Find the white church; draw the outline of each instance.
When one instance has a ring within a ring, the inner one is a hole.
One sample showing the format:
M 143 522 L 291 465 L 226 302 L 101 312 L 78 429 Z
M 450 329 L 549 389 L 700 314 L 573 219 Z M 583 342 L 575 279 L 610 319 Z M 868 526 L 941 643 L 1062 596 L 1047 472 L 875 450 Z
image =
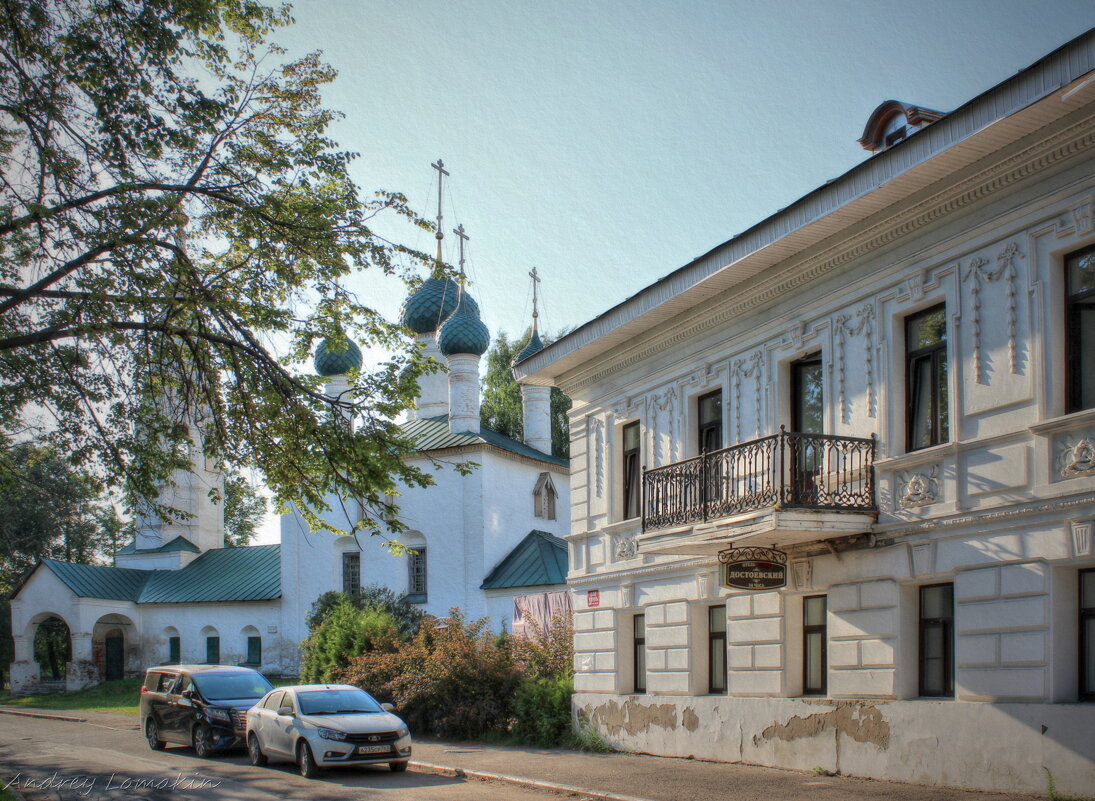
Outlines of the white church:
M 434 616 L 445 617 L 453 606 L 462 608 L 471 618 L 487 616 L 495 629 L 517 630 L 571 607 L 565 583 L 568 550 L 560 537 L 569 529 L 569 461 L 551 455 L 550 389 L 523 386 L 524 442 L 480 426 L 479 363 L 491 340 L 474 299 L 454 280 L 433 276 L 405 300 L 400 317 L 429 355 L 448 367 L 422 379 L 420 398 L 402 428 L 418 449 L 407 458 L 435 476 L 433 487 L 401 487 L 399 514 L 410 530 L 399 538 L 411 551 L 394 556 L 382 537 L 311 532 L 298 512 L 282 516 L 280 544 L 224 548 L 223 509 L 210 499 L 210 489 L 222 487 L 222 475 L 205 468 L 200 441 L 192 444 L 192 471 L 179 471 L 163 502 L 190 514 L 184 521 L 141 519 L 135 540 L 117 553 L 113 568 L 43 560 L 22 581 L 10 602 L 16 656 L 10 670 L 13 692 L 30 692 L 42 684 L 32 647 L 39 625 L 55 617 L 65 622 L 71 636 L 71 658 L 66 667 L 65 688 L 73 689 L 134 674 L 151 665 L 176 662 L 249 665 L 271 675 L 297 675 L 308 611 L 319 596 L 334 589 L 352 594 L 365 585 L 382 584 Z M 338 353 L 321 344 L 315 353 L 315 371 L 327 379 L 326 391 L 333 396 L 348 389 L 347 374 L 362 366 L 361 352 L 353 342 Z M 352 530 L 357 502 L 331 497 L 325 517 L 337 528 Z M 541 349 L 534 313 L 532 337 L 521 358 Z M 463 476 L 452 465 L 463 461 L 478 465 Z

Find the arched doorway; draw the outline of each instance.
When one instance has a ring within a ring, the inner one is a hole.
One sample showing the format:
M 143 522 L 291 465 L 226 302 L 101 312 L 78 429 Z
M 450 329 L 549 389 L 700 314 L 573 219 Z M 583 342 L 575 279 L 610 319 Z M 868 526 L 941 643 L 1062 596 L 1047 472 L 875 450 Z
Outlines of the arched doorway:
M 125 678 L 128 660 L 126 650 L 131 644 L 133 629 L 132 621 L 125 615 L 115 613 L 102 616 L 94 625 L 92 637 L 92 647 L 93 661 L 103 681 L 113 681 Z
M 37 624 L 33 642 L 34 658 L 39 667 L 39 673 L 42 682 L 64 682 L 67 674 L 67 665 L 72 659 L 71 631 L 65 621 L 56 615 L 50 615 Z

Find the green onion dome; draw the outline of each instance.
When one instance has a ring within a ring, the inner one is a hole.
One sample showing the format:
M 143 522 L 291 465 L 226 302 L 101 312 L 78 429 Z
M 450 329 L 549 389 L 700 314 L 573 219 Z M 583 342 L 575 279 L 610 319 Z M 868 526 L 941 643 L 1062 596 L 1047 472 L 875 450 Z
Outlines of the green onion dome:
M 530 340 L 517 356 L 514 361 L 515 364 L 543 350 L 544 346 L 536 330 L 533 330 Z
M 461 301 L 455 311 L 440 328 L 438 342 L 441 352 L 446 356 L 457 354 L 474 354 L 481 357 L 489 347 L 490 339 L 489 330 L 479 317 L 478 307 L 467 293 L 463 293 Z
M 424 282 L 419 289 L 406 298 L 400 312 L 400 324 L 418 334 L 425 334 L 435 331 L 455 310 L 459 297 L 459 287 L 455 281 L 445 278 L 430 278 Z
M 362 353 L 357 345 L 349 338 L 343 337 L 345 345 L 341 350 L 336 350 L 329 346 L 329 340 L 326 339 L 320 343 L 316 350 L 314 358 L 314 366 L 317 374 L 324 377 L 329 377 L 346 374 L 354 370 L 360 369 L 363 363 Z

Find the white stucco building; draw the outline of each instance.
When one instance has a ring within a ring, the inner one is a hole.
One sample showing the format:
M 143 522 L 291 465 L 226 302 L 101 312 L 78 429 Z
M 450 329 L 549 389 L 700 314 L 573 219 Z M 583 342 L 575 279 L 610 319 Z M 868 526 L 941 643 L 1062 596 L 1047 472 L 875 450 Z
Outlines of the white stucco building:
M 864 162 L 516 365 L 522 381 L 561 388 L 572 398 L 570 584 L 575 595 L 576 709 L 618 748 L 964 787 L 1044 790 L 1048 768 L 1061 792 L 1090 794 L 1095 783 L 1095 507 L 1095 33 L 1089 32 L 948 115 L 890 100 L 874 112 L 860 141 L 872 154 Z
M 117 554 L 115 567 L 84 566 L 44 559 L 20 584 L 11 603 L 15 656 L 11 671 L 13 690 L 30 691 L 41 682 L 32 647 L 39 625 L 58 617 L 69 627 L 72 652 L 64 678 L 69 689 L 134 673 L 150 665 L 179 661 L 251 665 L 271 674 L 295 675 L 299 666 L 299 644 L 307 635 L 306 616 L 317 597 L 331 590 L 352 592 L 371 584 L 383 584 L 437 617 L 459 606 L 472 618 L 489 616 L 495 629 L 521 627 L 546 611 L 570 609 L 565 544 L 569 503 L 568 461 L 551 455 L 549 396 L 537 386 L 525 392 L 525 442 L 479 427 L 479 360 L 490 342 L 474 301 L 452 279 L 432 278 L 404 303 L 403 318 L 427 350 L 449 369 L 427 376 L 416 408 L 402 428 L 418 447 L 409 459 L 435 476 L 434 486 L 403 488 L 397 503 L 410 532 L 400 538 L 413 552 L 394 556 L 382 538 L 310 532 L 298 512 L 282 516 L 280 544 L 224 549 L 223 513 L 208 495 L 222 477 L 205 468 L 199 441 L 192 446 L 193 472 L 179 472 L 162 501 L 193 516 L 181 521 L 141 518 L 136 540 Z M 361 366 L 361 352 L 352 344 L 337 354 L 320 345 L 314 363 L 332 395 L 348 389 L 346 373 Z M 337 528 L 352 530 L 358 511 L 356 501 L 331 497 L 327 517 Z M 471 462 L 477 466 L 464 476 L 452 465 Z

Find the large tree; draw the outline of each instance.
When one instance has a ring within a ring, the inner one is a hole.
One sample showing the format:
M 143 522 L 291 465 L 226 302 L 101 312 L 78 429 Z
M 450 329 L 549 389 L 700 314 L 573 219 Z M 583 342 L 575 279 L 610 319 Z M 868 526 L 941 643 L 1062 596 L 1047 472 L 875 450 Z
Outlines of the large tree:
M 0 0 L 0 434 L 47 436 L 95 479 L 125 487 L 131 501 L 153 502 L 174 468 L 187 466 L 191 445 L 226 470 L 259 470 L 280 506 L 296 503 L 314 524 L 328 491 L 363 500 L 362 531 L 395 519 L 387 499 L 399 480 L 418 486 L 430 480 L 399 457 L 409 448 L 392 420 L 413 400 L 425 364 L 403 331 L 347 291 L 345 275 L 367 266 L 411 281 L 424 257 L 373 232 L 371 220 L 380 213 L 429 229 L 396 192 L 362 197 L 347 173 L 353 154 L 339 148 L 326 131 L 336 114 L 321 105 L 320 89 L 335 76 L 316 53 L 279 65 L 283 54 L 268 38 L 290 20 L 287 8 L 270 9 L 250 0 Z M 348 339 L 392 354 L 387 362 L 351 375 L 353 389 L 334 400 L 323 396 L 320 380 L 301 367 L 324 337 L 339 351 Z
M 511 342 L 503 331 L 496 337 L 487 355 L 487 370 L 482 382 L 483 394 L 480 412 L 482 426 L 517 439 L 523 438 L 523 410 L 520 387 L 513 375 L 511 367 L 514 359 L 528 343 L 531 330 L 519 339 Z M 550 399 L 552 450 L 554 456 L 569 458 L 569 423 L 567 414 L 572 404 L 569 398 L 557 388 L 552 388 Z M 544 336 L 545 345 L 552 343 L 556 337 Z

